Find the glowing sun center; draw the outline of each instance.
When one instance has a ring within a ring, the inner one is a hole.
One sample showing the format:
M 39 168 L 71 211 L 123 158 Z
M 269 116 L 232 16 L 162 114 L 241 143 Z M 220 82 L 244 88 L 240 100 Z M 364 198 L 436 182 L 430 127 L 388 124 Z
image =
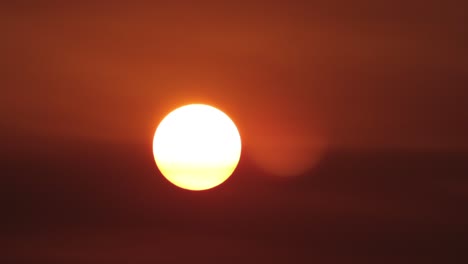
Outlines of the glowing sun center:
M 163 176 L 172 183 L 181 188 L 192 190 L 203 190 L 212 188 L 224 182 L 233 173 L 240 159 L 241 147 L 241 140 L 237 128 L 231 119 L 223 112 L 211 106 L 200 104 L 191 104 L 179 108 L 168 114 L 160 123 L 155 133 L 153 141 L 153 152 L 156 163 Z

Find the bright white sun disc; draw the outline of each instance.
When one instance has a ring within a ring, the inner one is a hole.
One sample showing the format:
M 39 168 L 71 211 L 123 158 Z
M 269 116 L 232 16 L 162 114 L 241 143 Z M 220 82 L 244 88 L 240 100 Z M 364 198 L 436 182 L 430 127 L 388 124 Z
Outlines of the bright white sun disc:
M 232 120 L 223 112 L 211 106 L 202 104 L 192 104 L 178 108 L 167 115 L 160 123 L 155 133 L 153 141 L 153 152 L 156 164 L 165 178 L 177 186 L 189 190 L 203 190 L 212 188 L 224 182 L 234 171 L 239 161 L 241 152 L 241 139 L 237 128 Z

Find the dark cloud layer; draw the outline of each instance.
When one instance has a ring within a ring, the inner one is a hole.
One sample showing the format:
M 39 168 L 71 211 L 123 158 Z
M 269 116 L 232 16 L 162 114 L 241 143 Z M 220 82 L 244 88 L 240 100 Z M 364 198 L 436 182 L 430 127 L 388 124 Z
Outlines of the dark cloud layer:
M 63 143 L 61 148 L 51 148 L 2 158 L 10 162 L 2 169 L 2 237 L 0 241 L 8 250 L 1 254 L 2 259 L 35 263 L 39 261 L 55 261 L 77 263 L 115 263 L 121 261 L 144 263 L 148 261 L 199 262 L 293 263 L 345 263 L 356 261 L 367 263 L 383 262 L 424 263 L 430 260 L 458 263 L 465 257 L 464 248 L 468 235 L 465 226 L 468 216 L 465 211 L 468 191 L 466 156 L 460 153 L 340 152 L 328 153 L 317 168 L 295 178 L 275 178 L 256 169 L 247 155 L 243 156 L 240 166 L 231 179 L 219 187 L 209 191 L 197 193 L 177 189 L 156 172 L 151 153 L 146 146 L 128 146 L 111 144 L 83 143 L 80 148 L 73 144 Z

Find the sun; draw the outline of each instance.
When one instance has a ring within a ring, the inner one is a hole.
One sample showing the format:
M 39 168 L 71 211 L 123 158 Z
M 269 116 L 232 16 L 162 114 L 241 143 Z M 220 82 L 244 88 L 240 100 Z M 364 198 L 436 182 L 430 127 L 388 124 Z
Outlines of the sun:
M 157 166 L 165 178 L 178 187 L 190 190 L 205 190 L 215 187 L 227 180 L 237 167 L 241 153 L 241 138 L 236 126 L 229 116 L 217 108 L 203 104 L 189 104 L 176 109 L 167 115 L 161 122 L 156 130 L 153 141 L 153 154 Z

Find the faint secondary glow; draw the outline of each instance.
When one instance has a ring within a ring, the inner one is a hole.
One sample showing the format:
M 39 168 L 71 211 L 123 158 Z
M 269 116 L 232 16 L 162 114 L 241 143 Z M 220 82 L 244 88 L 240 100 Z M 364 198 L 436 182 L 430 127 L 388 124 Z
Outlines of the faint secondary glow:
M 302 174 L 316 166 L 320 159 L 323 153 L 323 146 L 319 144 L 307 142 L 306 140 L 302 141 L 299 139 L 283 137 L 285 138 L 273 140 L 270 142 L 258 140 L 249 148 L 251 157 L 260 168 L 270 174 L 278 176 L 296 176 Z
M 212 188 L 224 182 L 233 173 L 240 159 L 241 149 L 241 139 L 237 128 L 233 121 L 223 112 L 211 106 L 202 104 L 191 104 L 179 108 L 168 114 L 160 123 L 155 133 L 153 141 L 153 152 L 156 164 L 165 178 L 178 187 L 190 190 L 203 190 Z
M 320 130 L 318 125 L 313 126 L 310 122 L 305 124 L 288 116 L 281 113 L 288 110 L 280 107 L 278 110 L 269 108 L 267 114 L 258 113 L 260 114 L 253 113 L 250 117 L 252 121 L 248 124 L 250 133 L 246 134 L 245 139 L 245 146 L 252 161 L 261 169 L 271 175 L 280 176 L 295 176 L 303 174 L 312 169 L 318 164 L 322 157 L 326 146 L 326 139 L 323 132 Z

